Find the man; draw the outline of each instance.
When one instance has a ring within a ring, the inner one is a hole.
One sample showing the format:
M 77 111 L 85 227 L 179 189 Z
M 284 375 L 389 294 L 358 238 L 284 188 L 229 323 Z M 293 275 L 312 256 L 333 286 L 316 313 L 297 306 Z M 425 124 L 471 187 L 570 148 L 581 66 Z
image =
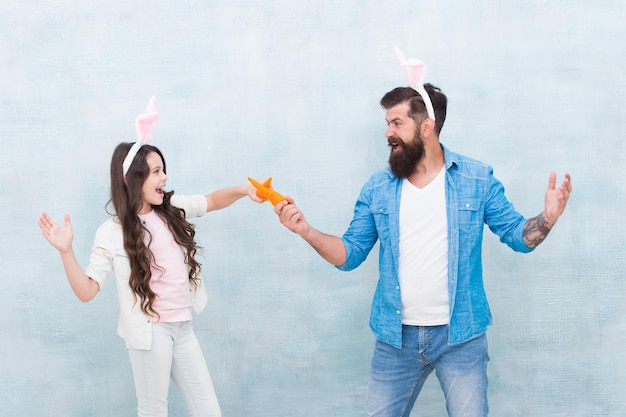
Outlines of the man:
M 571 191 L 570 177 L 567 173 L 562 184 L 556 189 L 556 174 L 551 172 L 543 213 L 526 220 L 505 197 L 503 185 L 493 176 L 491 167 L 450 151 L 438 141 L 446 116 L 447 98 L 438 88 L 426 83 L 421 93 L 410 87 L 395 88 L 382 98 L 381 104 L 386 111 L 387 137 L 391 150 L 388 168 L 373 175 L 363 187 L 355 206 L 353 220 L 342 238 L 325 234 L 310 226 L 291 197 L 275 206 L 275 210 L 282 224 L 305 239 L 322 257 L 341 270 L 352 270 L 362 263 L 376 242 L 380 240 L 379 279 L 372 305 L 370 326 L 376 337 L 366 404 L 367 415 L 381 417 L 408 416 L 427 377 L 434 370 L 445 395 L 448 415 L 452 417 L 487 416 L 487 345 L 485 333 L 491 319 L 482 279 L 481 254 L 483 223 L 514 251 L 529 252 L 543 241 L 564 210 Z

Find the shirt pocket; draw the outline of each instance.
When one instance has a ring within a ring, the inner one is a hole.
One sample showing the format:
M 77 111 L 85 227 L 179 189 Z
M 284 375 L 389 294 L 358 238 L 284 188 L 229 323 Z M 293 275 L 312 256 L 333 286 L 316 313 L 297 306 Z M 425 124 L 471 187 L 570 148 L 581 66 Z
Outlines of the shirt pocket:
M 114 256 L 114 271 L 118 279 L 123 280 L 129 280 L 131 272 L 131 270 L 129 258 L 125 250 L 120 249 L 115 251 Z
M 380 238 L 388 237 L 389 231 L 389 212 L 387 207 L 377 206 L 379 207 L 371 207 L 370 212 L 374 220 L 377 232 Z
M 464 232 L 471 232 L 479 228 L 482 224 L 479 208 L 479 199 L 475 198 L 459 198 L 458 212 L 459 218 L 459 229 Z

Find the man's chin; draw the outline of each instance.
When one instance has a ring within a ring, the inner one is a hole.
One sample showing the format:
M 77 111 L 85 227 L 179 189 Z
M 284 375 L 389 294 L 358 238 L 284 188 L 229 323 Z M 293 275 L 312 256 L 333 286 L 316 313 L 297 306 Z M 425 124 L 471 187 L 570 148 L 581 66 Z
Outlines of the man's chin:
M 394 159 L 392 155 L 388 162 L 391 170 L 395 177 L 402 178 L 402 179 L 410 177 L 415 171 L 420 160 L 414 160 L 410 161 L 400 160 Z
M 412 174 L 413 170 L 403 169 L 395 165 L 390 163 L 389 165 L 392 172 L 394 176 L 398 178 L 403 179 L 407 178 Z

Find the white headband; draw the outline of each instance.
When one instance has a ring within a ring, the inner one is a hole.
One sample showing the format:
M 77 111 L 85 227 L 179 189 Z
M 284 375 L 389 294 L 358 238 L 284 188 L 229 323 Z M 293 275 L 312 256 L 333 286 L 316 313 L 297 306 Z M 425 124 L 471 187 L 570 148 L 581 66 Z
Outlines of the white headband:
M 133 160 L 141 147 L 148 142 L 157 120 L 159 119 L 159 114 L 156 110 L 156 97 L 151 97 L 145 112 L 139 115 L 136 119 L 135 126 L 136 124 L 137 141 L 133 144 L 123 162 L 123 175 L 126 175 L 131 165 Z
M 396 46 L 394 48 L 394 52 L 401 66 L 404 68 L 407 80 L 410 86 L 418 92 L 424 101 L 428 114 L 431 119 L 435 120 L 435 116 L 433 106 L 430 98 L 424 87 L 424 77 L 426 70 L 426 66 L 423 61 L 416 59 L 409 59 L 407 60 L 401 50 Z

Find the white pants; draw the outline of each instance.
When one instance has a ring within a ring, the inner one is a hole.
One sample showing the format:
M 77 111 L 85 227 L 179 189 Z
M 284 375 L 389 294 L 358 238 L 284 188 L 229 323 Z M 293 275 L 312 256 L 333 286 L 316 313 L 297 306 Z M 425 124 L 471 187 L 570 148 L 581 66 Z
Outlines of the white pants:
M 171 378 L 181 394 L 188 408 L 190 417 L 221 417 L 221 413 L 210 375 L 199 344 L 193 330 L 191 321 L 176 323 L 154 323 L 152 349 L 144 350 L 128 349 L 133 373 L 138 405 L 138 417 L 168 417 L 168 400 L 169 382 Z

